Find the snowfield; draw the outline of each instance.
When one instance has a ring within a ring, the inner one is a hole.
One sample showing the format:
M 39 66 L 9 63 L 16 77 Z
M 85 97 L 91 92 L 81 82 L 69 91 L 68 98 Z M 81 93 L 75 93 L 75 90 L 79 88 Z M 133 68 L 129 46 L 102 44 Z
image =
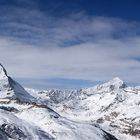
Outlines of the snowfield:
M 66 140 L 130 140 L 136 140 L 140 139 L 140 87 L 128 87 L 123 81 L 118 78 L 114 78 L 114 79 L 104 84 L 95 86 L 90 88 L 77 90 L 51 90 L 43 91 L 31 89 L 25 89 L 19 84 L 7 75 L 6 71 L 2 65 L 0 65 L 0 140 Z

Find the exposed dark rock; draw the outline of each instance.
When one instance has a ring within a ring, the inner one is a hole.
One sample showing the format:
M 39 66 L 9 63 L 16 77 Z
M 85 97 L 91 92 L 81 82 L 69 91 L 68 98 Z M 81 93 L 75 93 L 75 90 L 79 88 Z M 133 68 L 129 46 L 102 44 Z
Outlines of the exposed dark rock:
M 6 111 L 17 113 L 18 113 L 18 109 L 17 109 L 13 107 L 0 106 L 0 109 L 2 109 Z
M 5 123 L 0 126 L 0 130 L 1 134 L 0 137 L 2 137 L 2 140 L 8 140 L 8 138 L 10 138 L 16 140 L 23 140 L 28 137 L 23 133 L 23 131 L 12 124 L 7 124 Z
M 107 132 L 103 130 L 103 132 L 106 134 L 104 136 L 105 140 L 118 140 L 116 137 Z

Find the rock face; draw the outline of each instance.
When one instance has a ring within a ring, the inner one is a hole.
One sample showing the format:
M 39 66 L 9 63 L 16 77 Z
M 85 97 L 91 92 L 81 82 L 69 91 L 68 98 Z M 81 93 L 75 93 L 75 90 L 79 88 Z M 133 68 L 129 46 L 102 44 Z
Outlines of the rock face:
M 10 77 L 8 76 L 6 71 L 2 65 L 0 65 L 0 139 L 3 140 L 60 140 L 117 140 L 115 137 L 99 127 L 99 126 L 92 122 L 77 122 L 66 118 L 68 117 L 62 117 L 57 111 L 53 111 L 58 108 L 57 107 L 53 109 L 49 107 L 49 103 L 53 103 L 51 107 L 55 107 L 58 104 L 73 99 L 76 92 L 77 99 L 80 99 L 81 91 L 75 92 L 68 91 L 64 92 L 63 91 L 59 92 L 58 90 L 52 90 L 47 98 L 46 92 L 30 94 L 19 84 Z M 38 96 L 43 95 L 43 98 Z M 56 96 L 56 91 L 58 91 Z
M 15 99 L 23 100 L 30 101 L 28 100 L 33 100 L 33 98 L 28 94 L 30 93 L 26 92 L 24 88 L 10 77 L 8 76 L 6 71 L 4 67 L 0 64 L 0 98 Z
M 7 75 L 7 73 L 3 66 L 0 64 L 0 91 L 11 90 L 10 84 L 9 83 L 9 79 Z

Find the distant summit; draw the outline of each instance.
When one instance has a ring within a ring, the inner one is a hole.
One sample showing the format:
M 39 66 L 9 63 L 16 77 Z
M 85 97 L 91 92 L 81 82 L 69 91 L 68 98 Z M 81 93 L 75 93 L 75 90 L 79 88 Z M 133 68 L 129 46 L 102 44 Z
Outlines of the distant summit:
M 104 85 L 108 86 L 106 85 L 111 86 L 118 89 L 121 88 L 125 88 L 126 86 L 125 82 L 120 79 L 121 78 L 116 77 L 114 78 L 108 82 L 104 84 Z

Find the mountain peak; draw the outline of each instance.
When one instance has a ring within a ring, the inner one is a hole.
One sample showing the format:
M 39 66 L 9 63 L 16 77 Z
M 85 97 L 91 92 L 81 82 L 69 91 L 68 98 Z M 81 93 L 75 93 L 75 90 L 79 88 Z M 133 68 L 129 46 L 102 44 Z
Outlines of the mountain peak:
M 7 72 L 3 66 L 4 65 L 0 64 L 0 79 L 2 79 L 6 77 L 7 77 Z
M 4 65 L 0 64 L 0 99 L 3 98 L 18 99 L 22 100 L 26 99 L 26 101 L 31 100 L 29 99 L 33 99 L 29 94 L 20 84 L 15 81 L 10 77 L 7 74 L 6 69 L 2 66 Z
M 111 80 L 109 81 L 112 83 L 124 83 L 119 77 L 115 77 Z
M 126 86 L 125 82 L 120 79 L 121 78 L 116 77 L 114 78 L 108 82 L 103 85 L 108 85 L 116 89 L 117 87 L 117 89 L 126 87 Z

